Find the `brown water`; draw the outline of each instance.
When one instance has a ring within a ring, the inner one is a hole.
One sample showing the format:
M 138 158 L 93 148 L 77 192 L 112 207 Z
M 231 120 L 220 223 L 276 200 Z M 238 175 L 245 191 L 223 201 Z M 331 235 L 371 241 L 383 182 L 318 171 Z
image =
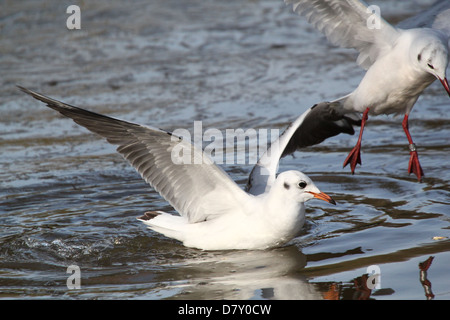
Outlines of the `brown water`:
M 426 299 L 427 283 L 420 279 L 419 263 L 433 256 L 433 261 L 426 275 L 435 299 L 450 299 L 450 160 L 449 100 L 440 84 L 434 83 L 418 101 L 411 116 L 410 128 L 419 150 L 425 177 L 421 184 L 406 172 L 409 156 L 400 118 L 381 116 L 369 119 L 363 142 L 363 164 L 353 176 L 341 164 L 356 141 L 356 136 L 341 135 L 284 159 L 280 169 L 297 169 L 309 174 L 321 190 L 333 196 L 339 205 L 333 206 L 317 201 L 308 201 L 307 222 L 302 235 L 284 248 L 262 251 L 204 252 L 189 248 L 146 229 L 136 218 L 146 210 L 172 210 L 115 151 L 114 147 L 17 90 L 18 84 L 78 106 L 109 115 L 170 130 L 181 128 L 192 130 L 194 120 L 202 120 L 204 129 L 250 128 L 281 129 L 315 102 L 334 99 L 349 92 L 357 85 L 364 72 L 355 66 L 355 52 L 334 47 L 280 1 L 195 1 L 98 1 L 81 4 L 81 30 L 67 30 L 66 5 L 57 0 L 50 1 L 2 1 L 0 18 L 0 218 L 0 298 L 115 299 L 352 299 L 369 295 L 359 284 L 369 266 L 376 265 L 381 272 L 380 287 L 369 292 L 372 299 Z M 378 2 L 386 19 L 395 21 L 419 11 L 432 1 L 403 1 L 386 0 Z M 240 184 L 244 186 L 251 165 L 224 165 L 225 170 Z M 69 290 L 66 284 L 70 264 L 80 266 L 81 289 Z

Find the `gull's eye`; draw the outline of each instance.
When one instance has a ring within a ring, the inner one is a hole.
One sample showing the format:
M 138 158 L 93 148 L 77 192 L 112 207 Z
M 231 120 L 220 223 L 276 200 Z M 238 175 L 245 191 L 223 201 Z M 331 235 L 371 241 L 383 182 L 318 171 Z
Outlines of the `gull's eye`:
M 428 63 L 429 64 L 427 64 L 429 68 L 434 69 L 434 66 Z
M 307 183 L 303 181 L 299 182 L 298 186 L 302 189 L 304 189 L 307 185 Z

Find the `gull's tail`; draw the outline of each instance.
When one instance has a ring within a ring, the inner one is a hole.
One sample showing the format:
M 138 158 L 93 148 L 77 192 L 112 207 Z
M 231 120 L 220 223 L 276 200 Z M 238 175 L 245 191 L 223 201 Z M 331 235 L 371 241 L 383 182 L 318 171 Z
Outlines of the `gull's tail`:
M 170 238 L 173 238 L 183 242 L 184 240 L 183 234 L 183 230 L 189 223 L 187 218 L 182 216 L 174 215 L 161 211 L 150 211 L 139 217 L 137 219 L 149 227 L 148 228 L 160 233 Z

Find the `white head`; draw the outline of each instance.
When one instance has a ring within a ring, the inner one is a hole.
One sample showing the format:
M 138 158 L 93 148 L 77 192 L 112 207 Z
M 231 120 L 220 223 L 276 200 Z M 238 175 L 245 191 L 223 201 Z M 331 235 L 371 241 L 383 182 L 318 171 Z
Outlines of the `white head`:
M 421 70 L 430 74 L 439 79 L 450 97 L 450 90 L 446 75 L 446 70 L 449 62 L 448 43 L 448 39 L 437 31 L 424 29 L 426 30 L 422 30 L 423 35 L 419 36 L 412 44 L 410 52 L 411 52 L 411 58 Z
M 301 172 L 297 171 L 287 171 L 279 174 L 276 180 L 277 187 L 282 191 L 284 195 L 298 202 L 304 202 L 314 198 L 317 198 L 333 204 L 336 204 L 334 200 L 328 195 L 320 191 L 315 185 L 310 178 Z

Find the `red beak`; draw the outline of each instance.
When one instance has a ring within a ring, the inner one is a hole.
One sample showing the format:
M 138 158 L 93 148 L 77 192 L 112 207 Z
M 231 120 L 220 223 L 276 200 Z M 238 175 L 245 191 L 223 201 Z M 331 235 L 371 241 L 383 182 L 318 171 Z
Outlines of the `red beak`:
M 323 200 L 332 204 L 336 205 L 336 202 L 328 195 L 322 192 L 321 193 L 317 193 L 308 191 L 307 192 L 311 194 L 316 198 L 322 200 Z
M 447 78 L 441 79 L 440 77 L 439 79 L 440 81 L 446 90 L 450 97 L 450 89 L 449 84 L 447 80 Z

